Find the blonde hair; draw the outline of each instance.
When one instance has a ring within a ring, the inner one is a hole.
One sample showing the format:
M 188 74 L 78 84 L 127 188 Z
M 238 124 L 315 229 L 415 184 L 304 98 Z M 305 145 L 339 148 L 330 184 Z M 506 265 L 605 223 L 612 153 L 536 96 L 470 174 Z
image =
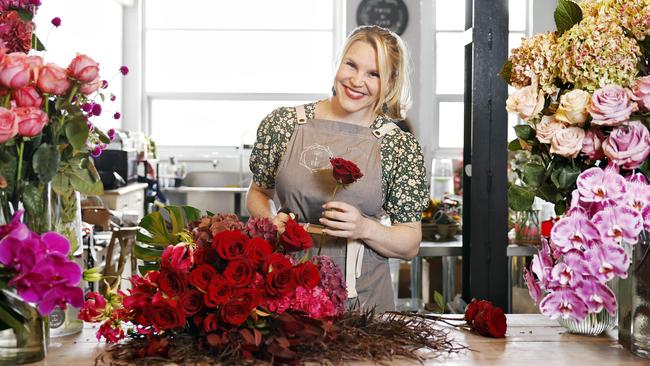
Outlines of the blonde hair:
M 411 103 L 410 80 L 410 68 L 407 49 L 402 39 L 396 34 L 385 28 L 373 25 L 356 27 L 347 38 L 336 63 L 336 70 L 338 70 L 343 59 L 354 42 L 362 41 L 371 45 L 377 53 L 379 67 L 380 87 L 378 100 L 374 110 L 376 114 L 384 114 L 393 119 L 403 119 Z M 383 112 L 383 103 L 387 104 L 387 113 Z

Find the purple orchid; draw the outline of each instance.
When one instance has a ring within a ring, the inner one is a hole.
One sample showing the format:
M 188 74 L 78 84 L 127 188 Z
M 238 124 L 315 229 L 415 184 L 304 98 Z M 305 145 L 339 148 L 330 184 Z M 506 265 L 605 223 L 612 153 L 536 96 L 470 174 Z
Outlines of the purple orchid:
M 533 274 L 529 270 L 525 268 L 524 271 L 524 279 L 526 282 L 531 297 L 537 304 L 543 294 L 538 282 L 534 278 Z
M 65 308 L 66 304 L 69 304 L 80 309 L 83 305 L 83 299 L 84 297 L 82 288 L 75 286 L 63 285 L 61 286 L 56 286 L 52 288 L 43 295 L 43 300 L 38 305 L 39 312 L 43 315 L 48 315 L 57 307 Z
M 645 207 L 642 213 L 642 217 L 644 225 L 644 229 L 648 231 L 650 231 L 650 205 L 649 205 Z
M 625 196 L 625 204 L 637 210 L 638 212 L 643 213 L 644 209 L 650 204 L 650 187 L 646 178 L 641 172 L 628 177 L 627 192 Z
M 606 286 L 593 277 L 589 277 L 584 279 L 576 288 L 576 292 L 577 294 L 587 306 L 588 312 L 596 314 L 600 312 L 605 308 L 613 317 L 616 314 L 617 304 L 615 296 L 611 289 Z
M 554 265 L 554 261 L 548 241 L 546 239 L 542 239 L 542 246 L 537 255 L 534 255 L 531 265 L 531 270 L 540 281 L 541 282 L 541 286 L 545 288 L 548 284 L 548 280 L 550 275 L 551 270 Z
M 580 272 L 580 268 L 575 268 L 563 262 L 558 262 L 552 269 L 550 274 L 549 281 L 547 289 L 556 291 L 562 288 L 574 288 L 581 281 L 583 277 Z
M 633 208 L 625 206 L 620 206 L 612 207 L 610 206 L 595 214 L 591 220 L 601 234 L 602 241 L 606 243 L 612 243 L 619 244 L 623 241 L 631 243 L 635 243 L 643 227 L 643 222 L 641 214 Z
M 622 247 L 616 244 L 604 243 L 603 244 L 595 246 L 586 252 L 585 258 L 585 262 L 588 267 L 591 274 L 601 282 L 604 283 L 614 278 L 614 276 L 618 276 L 622 278 L 626 278 L 630 262 L 629 258 Z
M 574 209 L 570 212 L 570 216 L 560 219 L 553 227 L 551 234 L 551 241 L 560 248 L 562 252 L 566 252 L 572 249 L 581 249 L 587 246 L 588 242 L 596 241 L 600 239 L 600 234 L 597 227 L 589 220 L 586 211 L 579 209 Z
M 567 319 L 571 318 L 578 321 L 581 321 L 585 319 L 588 313 L 588 308 L 584 301 L 571 289 L 562 289 L 549 293 L 540 303 L 540 309 L 543 314 L 550 317 L 552 319 L 556 319 L 560 317 Z
M 586 170 L 579 175 L 577 179 L 577 189 L 580 195 L 580 200 L 587 202 L 592 202 L 601 203 L 611 201 L 618 202 L 623 198 L 626 192 L 626 181 L 618 172 L 614 166 L 610 165 L 604 170 L 598 167 L 594 167 Z

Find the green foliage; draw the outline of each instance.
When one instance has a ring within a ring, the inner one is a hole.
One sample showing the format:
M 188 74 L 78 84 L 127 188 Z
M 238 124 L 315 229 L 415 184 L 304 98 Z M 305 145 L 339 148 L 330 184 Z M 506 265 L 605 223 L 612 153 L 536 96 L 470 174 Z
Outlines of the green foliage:
M 43 187 L 38 187 L 33 184 L 29 184 L 25 186 L 23 193 L 23 201 L 26 211 L 33 217 L 41 217 L 44 215 L 43 208 L 44 204 L 43 197 Z
M 85 144 L 89 135 L 89 131 L 85 120 L 82 116 L 81 118 L 73 118 L 65 122 L 65 134 L 68 140 L 73 147 L 77 150 L 82 150 L 85 148 Z
M 508 60 L 502 67 L 502 68 L 499 73 L 499 76 L 508 84 L 510 84 L 512 69 L 513 65 L 511 60 Z
M 166 206 L 163 210 L 167 213 L 166 219 L 161 211 L 153 212 L 147 215 L 140 221 L 139 225 L 140 229 L 135 237 L 137 241 L 156 247 L 163 249 L 169 245 L 175 245 L 181 241 L 179 234 L 185 232 L 187 225 L 191 222 L 197 220 L 201 217 L 201 210 L 188 206 Z
M 524 149 L 524 147 L 523 147 L 519 138 L 518 138 L 509 142 L 508 146 L 508 150 L 513 151 L 525 150 Z
M 582 11 L 579 5 L 572 1 L 568 0 L 559 0 L 556 9 L 554 13 L 554 18 L 556 25 L 558 33 L 561 34 L 566 31 L 572 28 L 573 26 L 581 21 L 583 16 Z
M 32 165 L 41 182 L 45 183 L 51 181 L 59 167 L 61 156 L 55 146 L 45 143 L 39 146 L 33 156 L 32 161 Z
M 507 194 L 508 202 L 509 207 L 513 210 L 518 211 L 525 211 L 530 209 L 534 201 L 535 195 L 535 189 L 531 187 L 519 186 L 513 184 L 509 186 Z
M 517 137 L 526 141 L 530 141 L 535 138 L 535 131 L 531 126 L 523 124 L 524 125 L 518 125 L 514 127 Z
M 523 180 L 528 186 L 539 187 L 542 185 L 545 179 L 545 173 L 546 171 L 544 166 L 536 163 L 528 163 L 524 166 L 523 175 Z
M 554 185 L 559 189 L 564 190 L 568 189 L 575 184 L 577 178 L 582 170 L 574 166 L 568 165 L 563 165 L 555 169 L 554 169 L 551 175 L 551 179 Z

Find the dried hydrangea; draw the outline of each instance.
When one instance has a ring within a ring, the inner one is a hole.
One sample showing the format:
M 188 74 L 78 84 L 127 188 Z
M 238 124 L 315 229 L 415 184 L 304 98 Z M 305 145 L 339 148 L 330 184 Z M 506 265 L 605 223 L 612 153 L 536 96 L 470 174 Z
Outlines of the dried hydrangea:
M 204 216 L 199 220 L 189 224 L 188 228 L 191 233 L 193 241 L 199 245 L 209 245 L 212 241 L 213 236 L 220 232 L 227 230 L 233 230 L 242 231 L 244 227 L 243 223 L 239 220 L 237 216 L 233 214 L 223 214 L 219 213 L 212 216 Z
M 244 230 L 247 235 L 251 237 L 260 237 L 272 243 L 275 243 L 277 236 L 277 227 L 273 224 L 271 220 L 267 218 L 257 217 L 251 217 L 245 225 Z
M 522 39 L 521 46 L 512 50 L 512 54 L 509 59 L 512 64 L 510 83 L 519 89 L 532 84 L 533 80 L 536 79 L 540 88 L 547 94 L 554 94 L 558 88 L 553 84 L 557 75 L 554 59 L 556 44 L 556 37 L 554 32 L 546 32 L 527 38 Z
M 621 27 L 602 18 L 586 17 L 578 24 L 564 33 L 558 40 L 555 57 L 560 78 L 564 81 L 572 83 L 577 88 L 584 89 L 591 92 L 608 84 L 616 84 L 626 87 L 632 85 L 638 72 L 637 64 L 641 51 L 637 43 L 633 38 L 626 37 Z
M 646 36 L 650 34 L 650 0 L 582 0 L 579 4 L 583 12 L 583 16 L 597 17 L 601 19 L 605 18 L 619 25 L 630 32 L 636 39 L 643 40 Z

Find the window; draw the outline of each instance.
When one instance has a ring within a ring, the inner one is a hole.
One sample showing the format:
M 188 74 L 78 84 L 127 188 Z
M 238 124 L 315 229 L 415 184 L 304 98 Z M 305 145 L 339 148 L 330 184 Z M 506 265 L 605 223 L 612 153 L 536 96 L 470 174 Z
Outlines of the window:
M 146 0 L 144 4 L 144 89 L 146 100 L 148 131 L 160 146 L 237 146 L 254 142 L 257 125 L 274 108 L 284 105 L 295 105 L 323 97 L 331 87 L 335 50 L 339 46 L 343 23 L 340 0 L 258 0 L 234 1 L 190 0 L 179 7 L 176 0 Z
M 433 107 L 436 124 L 435 135 L 438 139 L 434 143 L 434 156 L 462 156 L 464 125 L 464 105 L 463 101 L 464 87 L 464 45 L 466 44 L 464 32 L 465 26 L 465 1 L 435 0 L 434 8 L 435 16 L 434 24 L 435 36 L 434 40 L 435 58 L 435 90 Z M 521 38 L 529 33 L 528 12 L 529 0 L 509 0 L 509 48 L 518 47 Z M 509 119 L 510 130 L 517 121 Z

